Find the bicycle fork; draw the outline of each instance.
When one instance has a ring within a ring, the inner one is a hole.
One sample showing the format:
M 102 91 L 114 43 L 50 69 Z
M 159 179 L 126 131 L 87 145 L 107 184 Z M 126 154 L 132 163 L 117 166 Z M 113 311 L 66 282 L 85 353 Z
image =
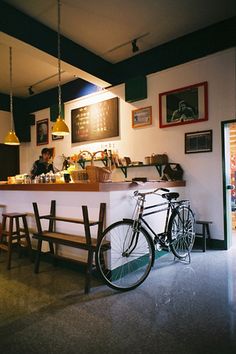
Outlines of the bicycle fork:
M 137 245 L 139 236 L 139 232 L 141 224 L 140 220 L 141 220 L 143 214 L 144 208 L 145 199 L 143 196 L 139 201 L 137 210 L 136 212 L 136 216 L 133 223 L 132 228 L 132 236 L 127 248 L 123 251 L 122 256 L 125 257 L 129 257 L 132 252 L 133 252 Z M 126 237 L 129 237 L 129 234 L 127 233 Z

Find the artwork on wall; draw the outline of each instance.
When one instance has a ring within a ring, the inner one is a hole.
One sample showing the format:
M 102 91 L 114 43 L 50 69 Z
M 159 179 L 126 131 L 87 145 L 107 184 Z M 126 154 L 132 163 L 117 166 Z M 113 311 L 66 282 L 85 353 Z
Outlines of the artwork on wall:
M 43 145 L 48 144 L 48 135 L 49 137 L 48 130 L 48 119 L 41 119 L 43 120 L 38 120 L 36 123 L 36 144 L 39 145 Z
M 204 131 L 194 132 L 189 133 L 185 133 L 185 153 L 187 154 L 192 153 L 211 152 L 212 150 L 212 130 L 208 130 Z
M 135 128 L 141 127 L 152 124 L 152 108 L 150 105 L 149 107 L 139 108 L 141 109 L 132 110 L 132 127 Z
M 204 121 L 208 119 L 208 93 L 207 91 L 208 87 L 207 82 L 202 82 L 200 83 L 166 92 L 159 94 L 159 112 L 160 128 L 168 127 L 178 125 L 194 123 L 200 122 Z
M 78 108 L 71 111 L 71 135 L 72 143 L 81 142 L 104 139 L 119 136 L 119 127 L 118 104 L 118 98 L 116 97 L 111 99 L 110 99 L 89 105 Z
M 52 140 L 59 140 L 64 139 L 64 136 L 60 136 L 54 135 L 52 133 L 51 137 L 52 135 Z

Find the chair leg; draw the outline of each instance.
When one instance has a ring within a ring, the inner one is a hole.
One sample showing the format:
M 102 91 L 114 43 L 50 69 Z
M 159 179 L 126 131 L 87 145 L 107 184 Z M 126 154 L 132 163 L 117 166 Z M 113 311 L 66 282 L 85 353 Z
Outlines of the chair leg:
M 38 240 L 38 243 L 36 256 L 35 263 L 34 272 L 36 273 L 40 272 L 39 271 L 40 257 L 42 244 L 42 240 Z
M 86 271 L 85 286 L 85 294 L 88 294 L 90 292 L 91 276 L 92 270 L 93 254 L 94 254 L 93 250 L 89 250 L 88 252 L 87 265 Z

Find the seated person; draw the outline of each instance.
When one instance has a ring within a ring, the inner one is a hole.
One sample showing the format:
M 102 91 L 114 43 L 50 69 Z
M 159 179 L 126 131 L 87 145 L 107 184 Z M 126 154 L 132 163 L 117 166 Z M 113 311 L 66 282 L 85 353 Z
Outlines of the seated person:
M 43 148 L 41 152 L 41 155 L 38 160 L 36 160 L 33 164 L 30 174 L 32 179 L 39 175 L 44 174 L 42 173 L 46 174 L 51 171 L 54 173 L 53 163 L 49 163 L 49 161 L 51 157 L 51 150 L 48 148 Z
M 183 100 L 182 99 L 179 103 L 179 108 L 173 112 L 172 117 L 172 121 L 178 121 L 176 120 L 183 121 L 190 119 L 194 119 L 196 118 L 193 110 L 191 107 L 187 106 L 185 101 Z

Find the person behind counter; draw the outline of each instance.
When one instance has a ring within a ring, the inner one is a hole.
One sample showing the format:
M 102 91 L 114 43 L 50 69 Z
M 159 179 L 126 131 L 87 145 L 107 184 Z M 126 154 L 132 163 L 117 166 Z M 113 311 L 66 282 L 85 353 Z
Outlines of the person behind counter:
M 30 174 L 32 179 L 36 178 L 34 177 L 42 174 L 46 174 L 51 171 L 54 173 L 53 163 L 49 163 L 49 161 L 51 157 L 51 150 L 48 148 L 43 148 L 41 152 L 41 155 L 38 160 L 36 160 L 33 164 Z

